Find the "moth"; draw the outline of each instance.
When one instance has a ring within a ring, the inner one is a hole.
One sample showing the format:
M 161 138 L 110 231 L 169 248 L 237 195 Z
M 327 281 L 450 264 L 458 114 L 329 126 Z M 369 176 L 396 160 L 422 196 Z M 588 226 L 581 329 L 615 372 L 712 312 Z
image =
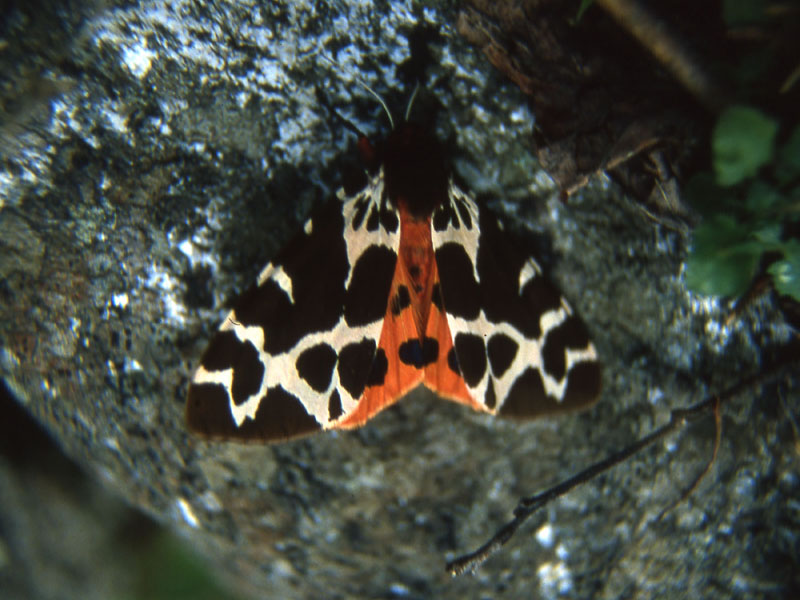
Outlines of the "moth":
M 527 419 L 586 407 L 598 399 L 602 370 L 584 324 L 544 275 L 533 257 L 514 248 L 495 216 L 454 184 L 440 143 L 426 127 L 406 121 L 393 129 L 383 145 L 377 169 L 363 190 L 350 196 L 340 189 L 335 199 L 314 211 L 301 230 L 261 273 L 255 284 L 238 299 L 210 343 L 189 386 L 185 418 L 191 431 L 213 438 L 278 442 L 323 430 L 357 428 L 421 384 L 442 397 L 490 414 Z

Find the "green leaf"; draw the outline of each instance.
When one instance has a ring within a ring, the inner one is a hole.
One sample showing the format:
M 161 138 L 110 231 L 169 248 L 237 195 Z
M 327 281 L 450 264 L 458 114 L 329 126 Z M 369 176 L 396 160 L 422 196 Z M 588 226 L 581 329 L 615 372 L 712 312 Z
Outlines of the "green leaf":
M 752 183 L 748 191 L 745 203 L 747 209 L 757 217 L 765 217 L 772 210 L 778 207 L 783 203 L 784 199 L 781 193 L 768 183 L 759 179 L 755 179 Z
M 780 223 L 766 223 L 759 228 L 752 231 L 752 237 L 760 243 L 762 252 L 770 250 L 776 250 L 782 245 L 780 240 L 783 230 L 783 225 Z
M 726 188 L 717 185 L 714 176 L 708 172 L 701 172 L 691 178 L 686 186 L 685 193 L 687 200 L 702 217 L 709 218 L 721 212 L 729 213 L 737 201 L 736 197 Z
M 800 302 L 800 243 L 796 239 L 792 239 L 784 244 L 784 257 L 770 265 L 768 271 L 773 278 L 774 287 L 778 293 L 791 296 L 796 300 Z
M 779 150 L 776 168 L 776 177 L 781 184 L 787 184 L 793 180 L 800 178 L 800 126 L 796 126 L 789 139 Z
M 712 144 L 713 162 L 717 183 L 724 186 L 731 186 L 755 175 L 760 167 L 771 160 L 774 149 L 774 140 L 778 127 L 777 122 L 758 110 L 750 107 L 739 105 L 726 109 L 719 118 L 712 135 Z
M 730 215 L 718 215 L 713 218 L 705 220 L 693 232 L 692 248 L 686 262 L 686 284 L 692 291 L 707 295 L 736 297 L 744 292 L 755 274 L 762 249 L 758 242 L 750 238 L 748 229 L 740 224 Z

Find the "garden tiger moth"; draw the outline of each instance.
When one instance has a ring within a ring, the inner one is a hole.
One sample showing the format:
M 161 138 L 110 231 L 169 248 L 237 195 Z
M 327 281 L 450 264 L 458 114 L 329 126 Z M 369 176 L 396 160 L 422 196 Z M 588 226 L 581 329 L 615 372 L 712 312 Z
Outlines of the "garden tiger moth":
M 350 196 L 340 189 L 335 200 L 315 211 L 298 234 L 262 272 L 255 285 L 240 297 L 205 351 L 189 387 L 186 414 L 190 430 L 214 438 L 274 442 L 299 437 L 319 430 L 359 427 L 421 383 L 441 396 L 488 413 L 525 419 L 589 406 L 598 398 L 601 382 L 600 364 L 584 325 L 544 276 L 534 258 L 516 250 L 507 239 L 495 217 L 452 182 L 439 142 L 422 126 L 405 122 L 391 132 L 383 149 L 381 166 L 362 191 Z

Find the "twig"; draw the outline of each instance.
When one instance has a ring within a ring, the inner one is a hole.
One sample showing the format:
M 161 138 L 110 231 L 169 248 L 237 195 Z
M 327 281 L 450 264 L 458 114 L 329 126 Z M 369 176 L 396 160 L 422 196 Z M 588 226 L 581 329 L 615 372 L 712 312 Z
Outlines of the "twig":
M 663 509 L 656 518 L 655 522 L 659 521 L 667 514 L 673 510 L 680 504 L 693 494 L 703 479 L 710 471 L 713 465 L 716 460 L 721 442 L 722 422 L 719 398 L 714 397 L 712 407 L 715 420 L 715 435 L 714 444 L 711 457 L 706 466 L 685 489 L 680 496 Z
M 446 570 L 455 576 L 467 571 L 471 572 L 508 542 L 520 526 L 535 512 L 550 502 L 630 457 L 686 424 L 703 416 L 708 410 L 729 400 L 747 389 L 765 383 L 775 376 L 786 366 L 793 363 L 800 363 L 800 355 L 795 351 L 789 351 L 787 359 L 781 360 L 751 376 L 722 392 L 711 396 L 692 406 L 671 411 L 669 422 L 620 451 L 598 462 L 577 474 L 539 494 L 521 499 L 514 510 L 514 518 L 503 526 L 488 541 L 475 551 L 462 555 L 447 563 Z

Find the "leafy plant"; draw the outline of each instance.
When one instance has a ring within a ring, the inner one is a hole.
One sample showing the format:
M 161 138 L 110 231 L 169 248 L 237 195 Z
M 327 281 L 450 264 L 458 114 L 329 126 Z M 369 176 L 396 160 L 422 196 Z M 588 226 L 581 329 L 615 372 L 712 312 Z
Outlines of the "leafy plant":
M 689 288 L 701 294 L 734 297 L 743 294 L 757 273 L 764 255 L 774 260 L 767 269 L 777 291 L 800 301 L 800 241 L 793 238 L 784 239 L 785 225 L 800 218 L 800 125 L 794 130 L 788 141 L 778 147 L 779 123 L 756 108 L 742 105 L 728 107 L 720 116 L 712 134 L 712 161 L 714 173 L 700 173 L 688 183 L 686 195 L 702 216 L 702 223 L 694 230 L 690 253 L 686 265 L 686 281 Z

